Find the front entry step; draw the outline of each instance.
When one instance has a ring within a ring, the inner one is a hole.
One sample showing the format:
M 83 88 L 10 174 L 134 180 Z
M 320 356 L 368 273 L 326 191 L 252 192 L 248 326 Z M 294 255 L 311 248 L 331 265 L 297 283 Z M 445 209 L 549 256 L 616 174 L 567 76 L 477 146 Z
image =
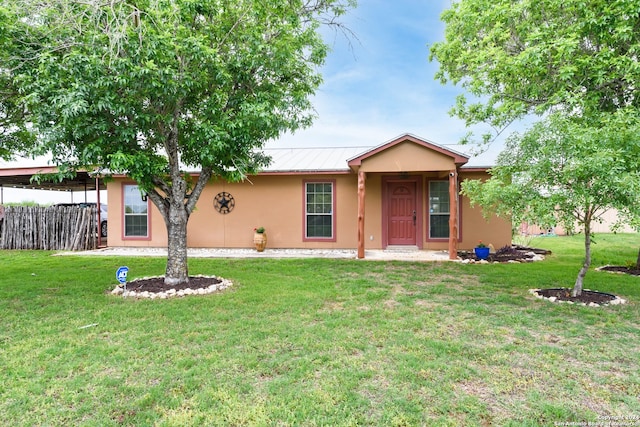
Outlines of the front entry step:
M 387 252 L 397 252 L 395 253 L 401 252 L 399 253 L 406 252 L 414 252 L 419 251 L 419 248 L 415 245 L 390 245 L 384 250 Z

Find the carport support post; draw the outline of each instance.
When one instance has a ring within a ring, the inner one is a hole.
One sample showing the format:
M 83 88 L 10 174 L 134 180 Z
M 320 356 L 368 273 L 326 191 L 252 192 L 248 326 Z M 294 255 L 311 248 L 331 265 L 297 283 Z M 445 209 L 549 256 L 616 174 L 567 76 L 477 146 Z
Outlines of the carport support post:
M 365 254 L 364 244 L 365 244 L 364 228 L 365 214 L 365 187 L 366 173 L 360 170 L 358 173 L 358 243 L 357 258 L 360 259 L 364 258 Z
M 97 225 L 98 247 L 102 247 L 101 216 L 101 208 L 100 191 L 99 178 L 97 175 L 95 179 L 96 192 L 96 196 L 97 204 L 96 202 L 97 210 Z
M 457 206 L 458 202 L 457 185 L 457 170 L 452 170 L 449 174 L 449 189 L 450 209 L 449 232 L 449 259 L 453 260 L 457 259 L 458 228 L 458 210 Z

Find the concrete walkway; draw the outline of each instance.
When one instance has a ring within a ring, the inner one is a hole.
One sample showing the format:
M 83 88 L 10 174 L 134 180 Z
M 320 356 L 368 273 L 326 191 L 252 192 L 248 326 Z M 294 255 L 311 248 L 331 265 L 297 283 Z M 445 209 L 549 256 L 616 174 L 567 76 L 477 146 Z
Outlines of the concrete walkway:
M 253 249 L 199 248 L 189 248 L 187 257 L 196 258 L 320 258 L 357 259 L 357 250 L 337 249 L 333 250 L 319 249 L 267 249 L 263 252 L 258 252 Z M 437 251 L 410 249 L 403 250 L 395 248 L 391 250 L 366 250 L 364 260 L 383 261 L 387 260 L 408 261 L 449 261 L 448 251 Z M 167 248 L 127 247 L 108 247 L 95 250 L 76 252 L 61 252 L 57 255 L 106 256 L 148 256 L 167 257 Z

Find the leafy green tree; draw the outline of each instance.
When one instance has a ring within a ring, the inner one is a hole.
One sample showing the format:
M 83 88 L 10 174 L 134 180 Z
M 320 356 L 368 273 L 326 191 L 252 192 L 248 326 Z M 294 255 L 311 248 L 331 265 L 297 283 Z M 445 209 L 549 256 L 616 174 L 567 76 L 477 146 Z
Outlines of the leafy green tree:
M 188 282 L 186 240 L 188 220 L 207 182 L 216 177 L 236 182 L 269 163 L 260 150 L 266 141 L 310 124 L 313 116 L 309 99 L 322 81 L 318 70 L 328 51 L 318 32 L 320 24 L 340 25 L 334 20 L 345 12 L 354 0 L 291 0 L 285 1 L 239 0 L 115 0 L 106 2 L 69 0 L 15 0 L 0 2 L 9 40 L 2 48 L 0 70 L 13 89 L 9 101 L 26 115 L 24 123 L 32 123 L 42 151 L 53 155 L 56 162 L 71 169 L 95 165 L 110 173 L 126 173 L 146 192 L 164 218 L 168 233 L 168 255 L 165 284 Z M 15 46 L 29 47 L 27 54 L 16 51 Z M 197 169 L 197 177 L 184 172 Z
M 477 180 L 468 180 L 462 183 L 462 192 L 488 211 L 511 217 L 516 224 L 526 222 L 548 227 L 560 224 L 567 230 L 574 230 L 576 226 L 584 233 L 585 259 L 576 279 L 572 292 L 574 296 L 580 295 L 583 288 L 583 281 L 591 263 L 592 226 L 607 209 L 614 208 L 618 210 L 620 224 L 624 221 L 637 225 L 640 212 L 637 196 L 640 192 L 640 160 L 628 147 L 634 147 L 637 152 L 640 148 L 640 122 L 631 123 L 614 120 L 598 129 L 584 127 L 561 115 L 554 115 L 538 123 L 523 135 L 512 135 L 507 142 L 505 149 L 499 157 L 497 166 L 491 169 L 491 178 L 485 182 Z
M 431 49 L 431 59 L 438 60 L 440 67 L 436 77 L 443 83 L 452 82 L 466 88 L 467 94 L 459 96 L 452 112 L 470 124 L 487 123 L 499 131 L 515 120 L 531 114 L 541 114 L 558 109 L 568 114 L 584 117 L 613 112 L 621 108 L 639 109 L 638 84 L 640 80 L 640 63 L 637 58 L 640 47 L 640 10 L 636 2 L 624 0 L 598 1 L 567 0 L 460 0 L 452 3 L 452 7 L 443 13 L 442 19 L 446 25 L 445 40 L 434 44 Z
M 33 145 L 34 139 L 25 120 L 25 113 L 17 99 L 19 95 L 17 86 L 12 80 L 11 58 L 17 55 L 29 55 L 30 47 L 16 44 L 15 31 L 20 31 L 14 26 L 13 18 L 10 12 L 0 4 L 0 159 L 9 159 L 16 154 L 24 153 L 27 148 Z
M 639 93 L 640 11 L 636 3 L 624 0 L 600 1 L 562 0 L 458 0 L 441 16 L 446 25 L 445 40 L 431 46 L 431 58 L 441 63 L 436 77 L 443 83 L 452 82 L 465 88 L 467 93 L 458 97 L 452 113 L 465 120 L 468 125 L 483 123 L 491 125 L 495 132 L 484 135 L 485 142 L 504 131 L 514 120 L 538 115 L 544 119 L 523 135 L 515 135 L 509 141 L 489 181 L 464 183 L 463 191 L 482 206 L 511 215 L 515 221 L 525 218 L 541 224 L 559 221 L 572 227 L 576 220 L 585 233 L 585 261 L 572 292 L 580 295 L 583 279 L 591 260 L 591 224 L 604 207 L 615 207 L 637 225 L 638 201 L 632 192 L 638 185 L 638 164 L 636 160 L 640 155 L 637 138 L 640 120 L 640 100 Z

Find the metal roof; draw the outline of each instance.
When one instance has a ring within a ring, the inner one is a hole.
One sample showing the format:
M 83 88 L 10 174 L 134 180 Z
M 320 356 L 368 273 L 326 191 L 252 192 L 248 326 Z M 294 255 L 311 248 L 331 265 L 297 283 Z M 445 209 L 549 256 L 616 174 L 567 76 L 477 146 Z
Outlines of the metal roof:
M 348 161 L 375 150 L 387 144 L 387 143 L 375 146 L 336 147 L 296 148 L 264 148 L 264 153 L 272 158 L 272 163 L 262 171 L 266 173 L 289 172 L 345 172 L 350 171 Z M 495 165 L 496 155 L 490 152 L 485 152 L 477 155 L 469 154 L 471 147 L 463 145 L 442 145 L 427 141 L 428 143 L 462 156 L 469 157 L 469 161 L 463 165 L 460 169 L 480 168 L 478 169 L 489 168 Z
M 477 150 L 473 146 L 456 144 L 457 145 L 445 145 L 444 147 L 453 151 L 464 153 L 464 155 L 469 157 L 469 161 L 460 168 L 463 169 L 467 169 L 471 168 L 482 169 L 487 169 L 496 165 L 498 153 L 494 150 L 490 149 L 486 149 L 478 153 L 476 152 Z
M 52 166 L 8 167 L 6 163 L 0 163 L 0 186 L 7 188 L 37 189 L 59 191 L 83 191 L 96 189 L 96 178 L 86 171 L 78 171 L 73 178 L 65 178 L 61 180 L 54 179 L 37 182 L 32 179 L 34 175 L 45 174 L 51 174 L 57 172 L 57 168 Z M 100 180 L 99 185 L 99 189 L 106 189 L 104 182 Z
M 347 160 L 369 150 L 371 147 L 361 147 L 333 147 L 311 148 L 270 148 L 264 149 L 264 153 L 271 157 L 272 161 L 270 165 L 263 172 L 331 172 L 329 171 L 344 172 L 350 170 Z
M 272 163 L 264 169 L 262 173 L 327 173 L 334 172 L 341 173 L 350 172 L 348 161 L 380 148 L 389 142 L 375 146 L 329 147 L 301 148 L 265 148 L 264 153 L 272 158 Z M 23 159 L 17 162 L 10 162 L 0 161 L 0 186 L 8 187 L 70 191 L 95 190 L 96 186 L 96 179 L 87 172 L 78 172 L 74 179 L 65 179 L 60 182 L 51 181 L 38 183 L 32 182 L 32 175 L 42 173 L 52 173 L 56 171 L 55 166 L 42 166 L 50 162 L 41 158 L 33 160 Z M 496 153 L 486 152 L 476 155 L 470 154 L 470 147 L 463 145 L 442 145 L 423 140 L 431 144 L 457 154 L 469 157 L 469 161 L 463 165 L 461 169 L 485 169 L 494 166 L 496 161 Z M 100 190 L 105 188 L 104 182 L 100 180 Z M 406 134 L 395 139 L 398 139 L 410 134 Z

